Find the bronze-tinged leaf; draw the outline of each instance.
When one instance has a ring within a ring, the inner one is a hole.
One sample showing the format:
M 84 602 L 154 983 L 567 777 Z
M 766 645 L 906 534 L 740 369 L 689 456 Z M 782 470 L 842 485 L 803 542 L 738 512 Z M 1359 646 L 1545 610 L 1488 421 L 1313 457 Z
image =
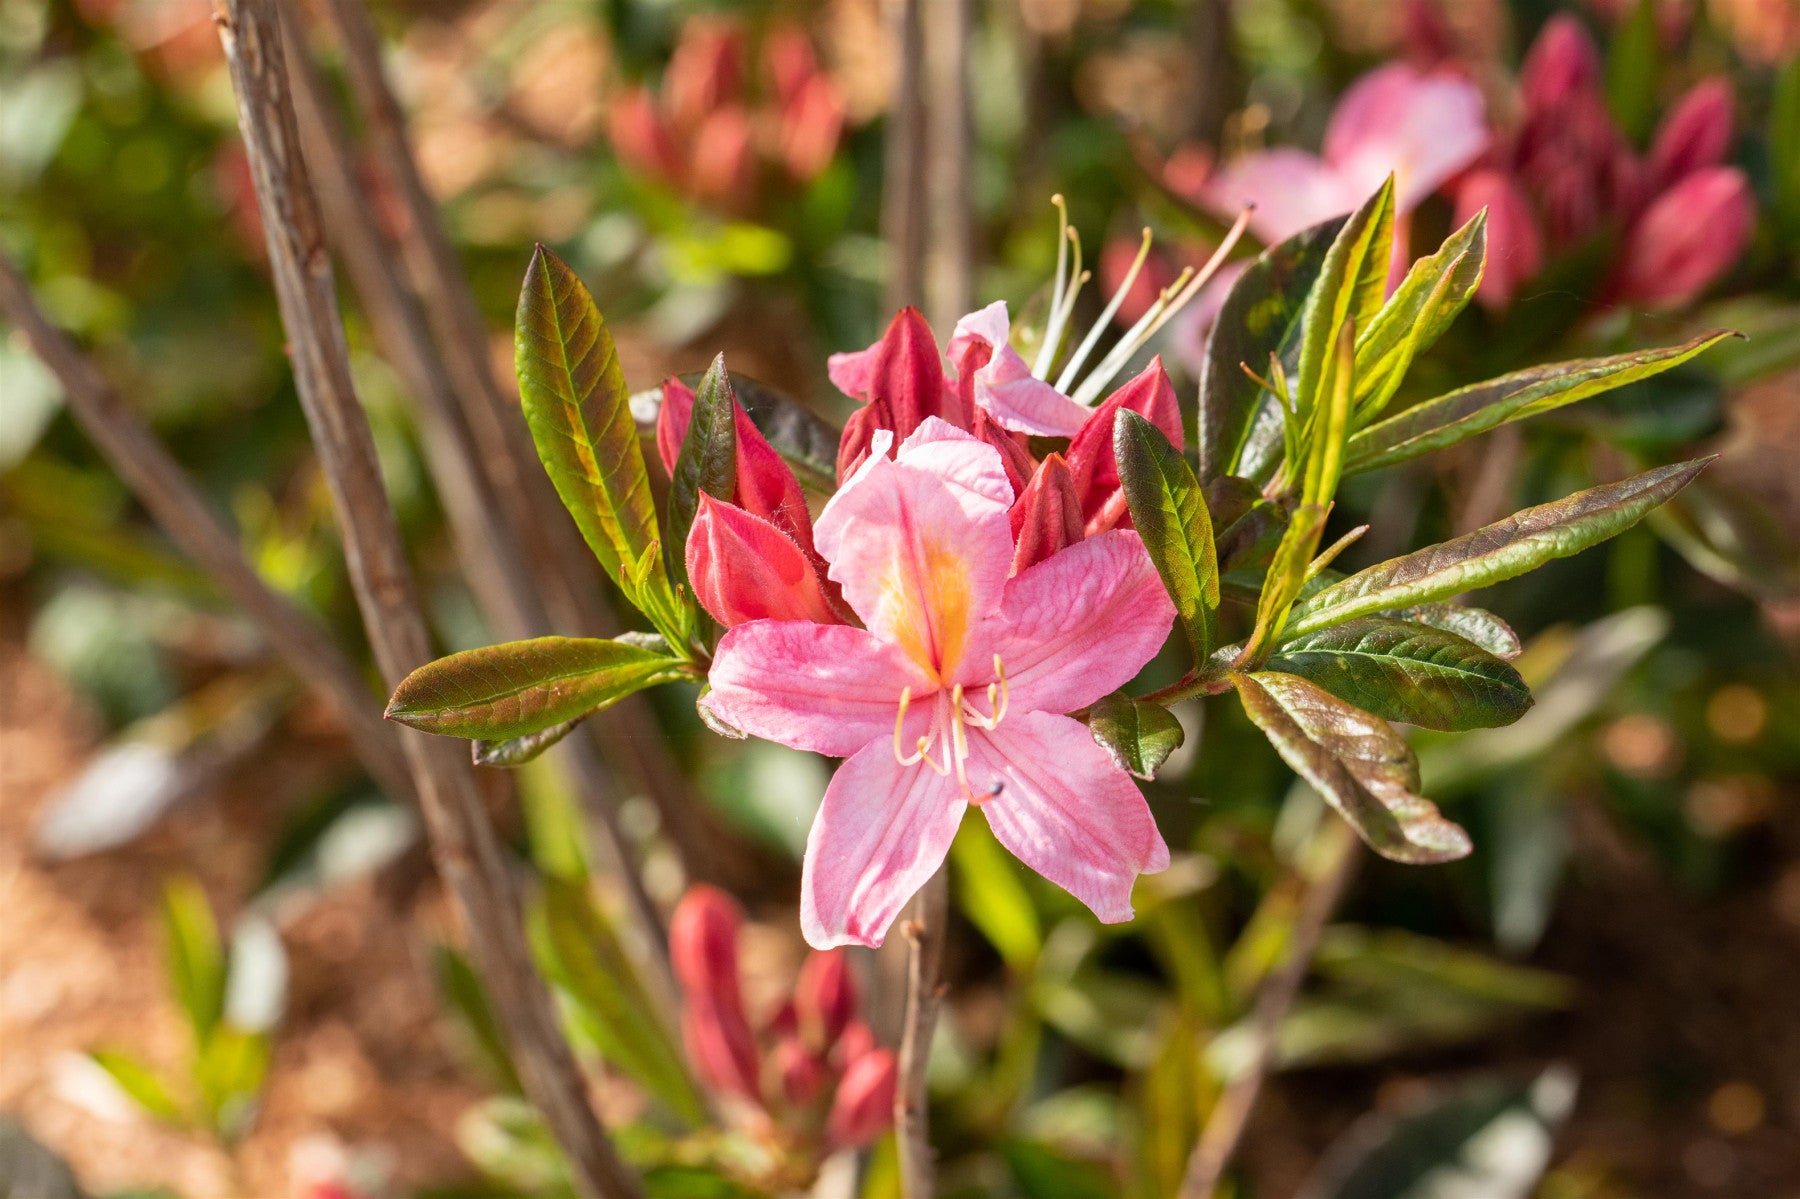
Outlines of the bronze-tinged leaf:
M 1510 661 L 1522 652 L 1522 643 L 1510 625 L 1498 616 L 1484 609 L 1447 602 L 1436 602 L 1387 611 L 1381 614 L 1397 619 L 1431 626 L 1463 637 L 1501 659 Z
M 1550 560 L 1571 555 L 1623 531 L 1691 482 L 1710 461 L 1709 457 L 1657 468 L 1627 479 L 1587 490 L 1561 500 L 1530 508 L 1468 534 L 1377 565 L 1313 594 L 1296 607 L 1284 637 L 1292 638 L 1362 616 L 1442 600 L 1521 575 Z
M 779 388 L 735 371 L 730 377 L 738 403 L 804 486 L 828 496 L 836 490 L 836 455 L 842 431 Z M 660 386 L 633 393 L 629 400 L 642 437 L 653 435 L 663 393 Z M 691 389 L 697 390 L 705 372 L 689 371 L 676 376 Z
M 1282 643 L 1268 661 L 1268 668 L 1304 677 L 1349 703 L 1380 717 L 1439 731 L 1458 731 L 1511 724 L 1532 704 L 1529 689 L 1514 667 L 1463 637 L 1433 627 L 1380 616 L 1363 617 Z
M 1394 861 L 1416 864 L 1445 862 L 1466 856 L 1472 847 L 1465 830 L 1442 817 L 1434 804 L 1418 795 L 1419 778 L 1416 760 L 1403 738 L 1379 718 L 1343 702 L 1315 684 L 1293 675 L 1274 671 L 1231 675 L 1246 712 L 1290 767 L 1320 793 L 1376 852 Z
M 1115 692 L 1094 704 L 1088 713 L 1088 725 L 1095 739 L 1122 769 L 1140 779 L 1149 780 L 1184 739 L 1184 731 L 1175 716 L 1161 705 L 1137 700 L 1121 692 Z
M 1477 214 L 1447 239 L 1436 253 L 1418 260 L 1380 311 L 1357 334 L 1355 408 L 1361 425 L 1389 402 L 1415 356 L 1436 341 L 1471 299 L 1482 278 L 1486 251 L 1486 211 Z
M 666 570 L 678 588 L 687 585 L 686 545 L 702 493 L 729 502 L 736 488 L 736 396 L 721 353 L 716 357 L 697 387 L 689 425 L 672 472 L 666 507 Z
M 1336 237 L 1309 295 L 1302 318 L 1301 346 L 1292 395 L 1295 409 L 1303 421 L 1328 400 L 1336 362 L 1338 341 L 1346 324 L 1359 328 L 1373 320 L 1383 303 L 1392 242 L 1394 181 L 1391 174 L 1379 189 L 1352 213 Z
M 1185 459 L 1155 425 L 1135 412 L 1121 409 L 1114 427 L 1114 448 L 1121 484 L 1136 528 L 1173 601 L 1198 663 L 1211 653 L 1213 614 L 1220 604 L 1220 584 L 1211 521 L 1202 491 Z
M 1533 367 L 1465 387 L 1406 409 L 1355 434 L 1349 444 L 1346 472 L 1357 473 L 1391 465 L 1456 443 L 1512 421 L 1532 417 L 1630 383 L 1652 377 L 1686 362 L 1734 333 L 1715 331 L 1675 346 L 1592 359 L 1576 360 Z
M 556 255 L 539 246 L 528 268 L 516 315 L 515 357 L 523 408 L 539 456 L 562 501 L 609 578 L 619 583 L 634 603 L 661 626 L 675 611 L 656 555 L 648 556 L 650 579 L 634 576 L 639 564 L 660 540 L 648 476 L 614 342 L 592 297 L 575 272 Z
M 646 687 L 684 677 L 688 672 L 683 662 L 618 641 L 551 636 L 497 645 L 450 655 L 414 670 L 396 689 L 386 713 L 387 717 L 428 732 L 489 741 L 507 741 L 540 732 L 604 708 Z
M 1341 217 L 1313 226 L 1262 253 L 1234 283 L 1208 338 L 1201 374 L 1199 431 L 1201 480 L 1234 474 L 1265 481 L 1273 471 L 1282 443 L 1280 402 L 1244 373 L 1243 365 L 1262 372 L 1273 353 L 1292 371 L 1297 364 L 1301 314 L 1330 248 L 1348 218 Z

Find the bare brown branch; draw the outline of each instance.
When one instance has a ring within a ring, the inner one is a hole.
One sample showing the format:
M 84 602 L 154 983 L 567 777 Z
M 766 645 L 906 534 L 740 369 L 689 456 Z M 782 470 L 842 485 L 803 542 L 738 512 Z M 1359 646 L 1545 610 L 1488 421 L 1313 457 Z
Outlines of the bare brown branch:
M 926 120 L 923 91 L 924 25 L 921 0 L 889 0 L 890 21 L 899 55 L 894 96 L 887 123 L 881 222 L 887 258 L 885 308 L 890 311 L 923 301 L 927 208 L 925 155 Z
M 941 1000 L 941 966 L 948 911 L 948 864 L 935 874 L 906 909 L 900 931 L 908 943 L 907 1001 L 898 1060 L 898 1084 L 895 1095 L 895 1124 L 898 1143 L 902 1196 L 906 1199 L 930 1199 L 935 1193 L 936 1159 L 929 1140 L 927 1074 L 931 1046 Z
M 391 686 L 431 656 L 431 645 L 379 470 L 367 421 L 354 391 L 321 217 L 304 162 L 286 80 L 279 21 L 272 0 L 218 0 L 214 18 L 226 53 L 299 393 L 338 518 L 348 570 L 379 667 Z M 407 730 L 399 735 L 414 776 L 438 868 L 451 894 L 520 1069 L 524 1087 L 566 1155 L 574 1187 L 587 1199 L 641 1196 L 641 1185 L 624 1166 L 588 1103 L 584 1079 L 563 1036 L 522 935 L 517 895 L 461 746 Z

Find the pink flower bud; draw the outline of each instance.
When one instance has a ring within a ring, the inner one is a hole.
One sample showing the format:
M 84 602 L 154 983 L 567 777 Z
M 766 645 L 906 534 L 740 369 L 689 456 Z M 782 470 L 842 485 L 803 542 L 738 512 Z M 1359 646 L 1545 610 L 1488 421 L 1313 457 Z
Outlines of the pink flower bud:
M 673 182 L 680 174 L 680 159 L 672 138 L 656 109 L 654 100 L 646 89 L 639 87 L 626 90 L 614 98 L 609 107 L 607 117 L 609 136 L 615 153 L 626 166 L 640 173 L 665 182 Z
M 664 75 L 663 91 L 666 107 L 677 129 L 693 131 L 712 113 L 741 99 L 743 87 L 743 49 L 741 32 L 729 21 L 697 17 L 686 22 Z
M 964 409 L 972 413 L 971 430 L 977 439 L 995 448 L 999 452 L 1015 497 L 1025 489 L 1026 482 L 1035 469 L 1035 463 L 1030 451 L 1026 435 L 1008 430 L 999 425 L 986 410 L 971 403 Z
M 827 1080 L 827 1072 L 817 1055 L 798 1039 L 789 1037 L 778 1042 L 772 1055 L 772 1061 L 783 1098 L 794 1108 L 807 1108 L 820 1096 Z
M 1685 176 L 1703 168 L 1717 165 L 1723 161 L 1730 146 L 1734 130 L 1735 97 L 1729 84 L 1720 77 L 1701 82 L 1688 91 L 1668 113 L 1657 132 L 1649 153 L 1650 183 L 1658 191 L 1664 190 Z
M 689 183 L 695 195 L 726 207 L 739 207 L 746 200 L 754 181 L 755 156 L 749 117 L 742 107 L 734 105 L 715 110 L 706 116 L 695 133 L 689 168 Z
M 1601 74 L 1599 54 L 1592 40 L 1578 19 L 1568 13 L 1559 13 L 1547 22 L 1529 50 L 1521 67 L 1519 79 L 1524 103 L 1530 113 L 1548 113 L 1579 95 L 1590 95 L 1596 93 Z
M 757 1057 L 754 1038 L 743 1009 L 738 979 L 737 940 L 743 915 L 735 900 L 716 888 L 702 884 L 689 889 L 677 906 L 670 923 L 670 948 L 673 967 L 686 995 L 681 1028 L 690 1058 L 699 1075 L 713 1087 L 754 1098 L 758 1094 Z
M 1406 0 L 1402 17 L 1402 42 L 1408 62 L 1421 69 L 1429 69 L 1454 57 L 1456 49 L 1456 35 L 1434 0 Z
M 1016 575 L 1060 550 L 1083 540 L 1084 523 L 1080 499 L 1073 476 L 1062 456 L 1052 452 L 1037 470 L 1011 509 L 1016 547 L 1011 573 Z
M 783 25 L 768 32 L 763 43 L 763 60 L 778 103 L 783 107 L 792 104 L 806 85 L 820 73 L 811 41 L 803 30 L 793 25 Z
M 1521 285 L 1537 275 L 1543 260 L 1542 242 L 1531 205 L 1516 181 L 1509 175 L 1495 169 L 1480 169 L 1467 175 L 1457 187 L 1454 224 L 1460 227 L 1484 207 L 1487 211 L 1485 267 L 1477 298 L 1487 308 L 1498 311 L 1508 307 Z
M 788 535 L 809 557 L 813 552 L 811 522 L 805 496 L 793 472 L 739 404 L 735 409 L 737 479 L 733 499 L 742 509 L 769 522 Z M 695 398 L 693 391 L 673 376 L 663 383 L 663 401 L 656 424 L 657 452 L 667 472 L 672 475 L 682 442 L 686 437 Z
M 1113 445 L 1113 432 L 1117 413 L 1122 407 L 1140 414 L 1157 426 L 1178 450 L 1185 445 L 1180 414 L 1174 390 L 1159 355 L 1139 374 L 1106 399 L 1071 440 L 1067 461 L 1081 505 L 1087 534 L 1092 535 L 1117 525 L 1127 512 L 1119 480 Z
M 829 164 L 840 140 L 845 116 L 844 103 L 836 86 L 828 76 L 815 74 L 801 86 L 795 97 L 781 107 L 778 130 L 779 151 L 783 165 L 794 180 L 804 183 L 816 178 Z
M 820 1054 L 828 1053 L 856 1013 L 859 998 L 847 954 L 841 950 L 811 952 L 803 963 L 795 985 L 794 1004 L 800 1032 L 807 1044 Z
M 875 430 L 891 430 L 898 445 L 929 416 L 937 416 L 960 428 L 970 427 L 957 387 L 947 386 L 936 340 L 922 313 L 910 306 L 896 314 L 879 342 L 865 351 L 831 356 L 832 379 L 847 393 L 867 399 L 867 405 L 846 421 L 839 448 L 838 470 L 841 483 L 866 456 Z
M 826 1138 L 834 1148 L 857 1148 L 872 1142 L 892 1124 L 897 1072 L 894 1054 L 888 1049 L 875 1049 L 851 1061 L 837 1089 L 827 1121 Z
M 737 506 L 703 494 L 686 545 L 686 565 L 696 599 L 713 618 L 728 628 L 757 619 L 842 623 L 827 598 L 814 563 L 786 532 L 768 521 Z
M 1736 168 L 1713 166 L 1691 173 L 1655 200 L 1631 229 L 1622 255 L 1618 291 L 1622 300 L 1657 310 L 1685 306 L 1718 279 L 1735 263 L 1749 242 L 1754 222 L 1754 203 L 1746 176 Z
M 853 1020 L 845 1029 L 836 1046 L 834 1055 L 836 1068 L 841 1069 L 876 1049 L 877 1045 L 873 1032 L 868 1025 L 860 1020 Z

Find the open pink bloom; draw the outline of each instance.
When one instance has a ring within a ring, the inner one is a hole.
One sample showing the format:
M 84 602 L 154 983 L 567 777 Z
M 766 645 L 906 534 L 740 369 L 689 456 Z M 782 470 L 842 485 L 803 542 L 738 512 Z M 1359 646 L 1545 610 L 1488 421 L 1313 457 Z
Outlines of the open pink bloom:
M 1024 862 L 1077 897 L 1107 923 L 1127 920 L 1135 877 L 1167 867 L 1169 854 L 1140 792 L 1079 722 L 1067 716 L 1125 684 L 1162 647 L 1174 610 L 1135 532 L 1116 530 L 1086 538 L 1009 577 L 1016 551 L 1009 512 L 1015 496 L 999 451 L 937 418 L 926 418 L 891 458 L 892 433 L 877 431 L 867 457 L 822 513 L 815 529 L 818 548 L 864 627 L 763 619 L 733 627 L 718 644 L 704 706 L 724 724 L 795 748 L 848 759 L 835 774 L 809 835 L 802 879 L 801 928 L 812 946 L 879 945 L 902 906 L 941 865 L 968 805 L 979 806 L 998 839 Z

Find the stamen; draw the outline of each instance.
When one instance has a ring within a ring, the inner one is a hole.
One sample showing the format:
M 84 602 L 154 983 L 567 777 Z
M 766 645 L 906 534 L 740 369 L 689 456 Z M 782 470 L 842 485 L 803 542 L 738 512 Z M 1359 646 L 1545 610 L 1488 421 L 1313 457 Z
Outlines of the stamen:
M 1040 378 L 1047 378 L 1059 353 L 1062 340 L 1073 316 L 1078 295 L 1087 282 L 1091 279 L 1091 273 L 1082 269 L 1081 245 L 1078 232 L 1071 227 L 1067 231 L 1067 239 L 1072 248 L 1072 264 L 1069 285 L 1060 300 L 1054 307 L 1045 331 L 1045 338 L 1038 357 L 1039 366 L 1034 366 L 1033 373 Z
M 1066 203 L 1063 196 L 1059 193 L 1052 196 L 1051 201 L 1058 211 L 1059 223 L 1057 258 L 1049 312 L 1045 329 L 1044 339 L 1031 372 L 1041 378 L 1049 369 L 1048 356 L 1053 354 L 1054 340 L 1051 333 L 1068 277 L 1067 272 L 1070 228 Z
M 909 756 L 903 753 L 901 743 L 904 722 L 911 702 L 912 688 L 908 686 L 902 690 L 893 736 L 893 745 L 895 758 L 902 766 L 916 764 L 923 756 L 923 751 L 929 740 L 921 736 L 917 752 Z
M 1099 317 L 1094 323 L 1054 385 L 1057 391 L 1067 394 L 1081 366 L 1113 319 L 1136 280 L 1148 257 L 1152 242 L 1152 230 L 1144 227 L 1140 248 L 1126 276 Z

